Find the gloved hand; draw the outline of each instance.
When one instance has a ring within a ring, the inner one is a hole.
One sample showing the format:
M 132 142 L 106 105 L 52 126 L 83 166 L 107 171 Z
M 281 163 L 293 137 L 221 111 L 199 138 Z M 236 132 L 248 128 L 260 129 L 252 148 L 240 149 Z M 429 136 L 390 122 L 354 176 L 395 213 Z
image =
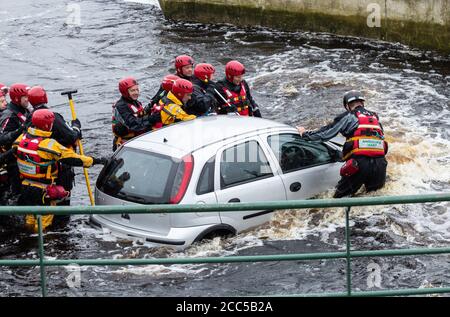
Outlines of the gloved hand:
M 163 106 L 158 104 L 154 104 L 152 107 L 151 112 L 152 114 L 159 113 L 160 113 L 163 107 Z
M 258 117 L 261 118 L 262 116 L 260 111 L 259 108 L 255 108 L 257 109 L 254 109 L 252 114 L 254 117 Z
M 207 90 L 213 91 L 216 90 L 220 90 L 218 89 L 218 85 L 217 83 L 213 81 L 209 81 L 208 84 Z
M 161 122 L 162 118 L 161 120 L 161 113 L 159 112 L 152 112 L 151 115 L 150 114 L 148 118 L 150 125 L 153 125 L 159 122 Z
M 81 122 L 77 119 L 71 121 L 71 126 L 73 130 L 77 132 L 78 136 L 77 135 L 77 139 L 81 140 L 82 139 Z
M 146 115 L 150 113 L 152 109 L 153 106 L 151 102 L 149 104 L 144 107 L 144 112 Z
M 128 129 L 123 124 L 119 123 L 115 125 L 113 130 L 114 134 L 120 137 L 123 137 L 128 134 Z
M 227 113 L 232 113 L 237 112 L 237 108 L 236 106 L 231 104 L 229 106 L 228 104 L 223 107 L 226 109 Z
M 93 157 L 93 165 L 106 165 L 108 163 L 109 159 L 109 158 L 104 157 L 98 158 Z
M 71 121 L 71 126 L 73 127 L 77 127 L 75 128 L 81 129 L 81 121 L 80 123 L 79 119 L 76 119 Z

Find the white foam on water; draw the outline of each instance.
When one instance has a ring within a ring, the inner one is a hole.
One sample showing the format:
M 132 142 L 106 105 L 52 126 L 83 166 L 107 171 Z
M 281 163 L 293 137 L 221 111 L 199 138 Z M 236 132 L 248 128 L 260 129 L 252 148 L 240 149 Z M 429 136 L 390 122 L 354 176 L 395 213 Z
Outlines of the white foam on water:
M 316 47 L 300 48 L 266 57 L 255 57 L 259 65 L 257 75 L 247 79 L 261 93 L 270 92 L 276 96 L 299 98 L 308 95 L 313 96 L 323 89 L 332 89 L 336 87 L 361 89 L 367 96 L 367 108 L 378 112 L 385 129 L 387 140 L 390 144 L 388 174 L 388 179 L 385 188 L 363 196 L 402 195 L 443 191 L 436 184 L 448 190 L 450 186 L 450 143 L 447 130 L 439 128 L 439 124 L 450 125 L 449 97 L 438 91 L 426 75 L 418 71 L 412 71 L 405 69 L 391 70 L 379 63 L 373 63 L 367 72 L 334 70 L 334 65 L 344 53 L 348 53 L 348 49 L 326 50 Z M 343 208 L 278 211 L 274 216 L 271 222 L 259 228 L 230 239 L 218 239 L 192 246 L 183 252 L 171 253 L 169 257 L 232 255 L 245 248 L 262 245 L 264 240 L 289 240 L 304 239 L 311 235 L 319 237 L 323 242 L 332 243 L 330 235 L 338 229 L 344 227 L 345 213 Z M 374 227 L 368 228 L 372 232 L 387 232 L 403 237 L 407 242 L 427 244 L 450 241 L 449 204 L 443 203 L 427 209 L 420 204 L 414 205 L 359 207 L 352 208 L 351 219 L 370 219 L 376 217 L 388 223 L 384 228 Z M 438 109 L 432 109 L 428 112 L 417 112 L 418 106 L 426 107 L 431 99 L 434 105 L 443 105 Z M 323 61 L 311 66 L 304 65 L 304 60 L 315 56 L 320 57 Z M 185 266 L 186 271 L 197 275 L 197 266 Z M 333 190 L 322 194 L 317 198 L 332 198 Z M 158 269 L 151 269 L 147 274 L 157 274 Z M 361 57 L 355 56 L 355 66 L 360 62 Z M 333 106 L 340 106 L 340 97 Z M 315 127 L 326 122 L 314 122 Z M 235 32 L 230 31 L 227 36 L 233 36 Z M 169 268 L 163 267 L 162 274 Z M 140 275 L 144 271 L 137 271 Z
M 448 130 L 442 127 L 450 127 L 450 104 L 449 97 L 436 90 L 428 74 L 410 69 L 391 70 L 379 63 L 372 63 L 369 68 L 374 71 L 364 72 L 335 70 L 334 65 L 345 50 L 325 50 L 315 47 L 301 48 L 266 57 L 257 75 L 249 79 L 250 83 L 263 90 L 274 91 L 276 96 L 285 97 L 298 97 L 317 94 L 317 89 L 326 89 L 340 86 L 362 90 L 368 98 L 366 107 L 379 113 L 390 147 L 387 185 L 382 189 L 364 196 L 395 195 L 403 195 L 438 192 L 450 189 L 450 144 Z M 369 217 L 376 214 L 382 217 L 389 217 L 392 228 L 405 227 L 405 230 L 396 230 L 396 234 L 402 235 L 409 241 L 424 239 L 429 242 L 435 239 L 441 241 L 450 241 L 450 209 L 448 203 L 441 203 L 430 209 L 424 209 L 421 204 L 402 206 L 397 209 L 389 207 L 352 208 L 352 215 L 360 217 Z M 311 226 L 313 215 L 312 210 L 283 211 L 276 214 L 270 224 L 263 229 L 250 233 L 272 239 L 301 239 L 312 233 L 323 237 L 326 241 L 328 234 L 343 226 L 344 222 L 344 209 L 322 210 L 314 211 L 321 213 L 320 224 Z M 303 61 L 322 54 L 328 55 L 320 57 L 323 61 L 312 67 L 303 65 Z M 430 100 L 437 109 L 431 108 L 427 111 L 420 111 L 420 107 L 430 107 Z M 331 192 L 320 196 L 324 198 L 332 198 Z M 398 217 L 397 210 L 402 210 L 402 217 Z M 436 188 L 438 183 L 443 189 Z M 335 104 L 340 105 L 340 98 Z
M 158 7 L 160 7 L 159 1 L 157 0 L 124 0 L 124 2 L 136 3 L 143 4 L 149 4 Z

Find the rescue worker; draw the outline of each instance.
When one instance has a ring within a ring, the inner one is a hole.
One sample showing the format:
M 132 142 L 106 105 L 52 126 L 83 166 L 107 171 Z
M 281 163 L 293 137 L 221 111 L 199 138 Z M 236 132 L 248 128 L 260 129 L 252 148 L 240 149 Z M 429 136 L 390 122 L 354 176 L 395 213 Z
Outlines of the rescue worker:
M 347 138 L 343 148 L 343 158 L 346 163 L 341 169 L 341 179 L 337 185 L 334 197 L 339 198 L 355 194 L 364 183 L 367 192 L 381 189 L 385 184 L 387 163 L 385 156 L 388 150 L 388 145 L 384 138 L 383 129 L 377 114 L 364 108 L 365 97 L 358 91 L 353 90 L 346 93 L 343 101 L 346 112 L 336 117 L 332 123 L 323 127 L 316 131 L 308 131 L 303 127 L 298 127 L 298 131 L 304 139 L 312 141 L 327 141 L 341 133 Z
M 183 79 L 178 79 L 173 85 L 171 90 L 166 97 L 165 97 L 160 101 L 161 111 L 161 120 L 163 125 L 169 125 L 176 122 L 193 120 L 197 116 L 187 114 L 183 109 L 183 107 L 191 98 L 193 91 L 193 85 L 190 81 Z
M 55 118 L 51 132 L 52 132 L 52 139 L 54 139 L 60 144 L 68 148 L 75 150 L 77 140 L 81 139 L 81 124 L 78 119 L 73 120 L 69 123 L 65 121 L 64 117 L 60 113 L 53 112 Z M 75 175 L 73 167 L 60 162 L 58 165 L 58 177 L 56 183 L 57 185 L 61 185 L 69 194 L 67 198 L 58 204 L 59 206 L 63 205 L 70 206 L 70 194 L 73 188 L 75 179 Z M 39 86 L 34 86 L 28 92 L 28 99 L 34 110 L 35 111 L 42 109 L 48 109 L 48 98 L 45 90 Z M 59 216 L 58 220 L 62 225 L 69 222 L 71 216 Z M 26 119 L 31 125 L 31 115 Z
M 18 203 L 21 206 L 45 206 L 54 205 L 57 201 L 65 199 L 69 194 L 62 186 L 55 184 L 58 177 L 58 163 L 62 163 L 73 166 L 80 166 L 88 168 L 96 164 L 105 164 L 107 160 L 104 158 L 99 159 L 86 156 L 79 155 L 72 150 L 62 145 L 52 138 L 52 130 L 55 119 L 54 113 L 47 109 L 40 109 L 33 112 L 32 117 L 32 126 L 13 143 L 16 150 L 17 161 L 22 179 L 22 187 Z M 33 232 L 37 232 L 38 226 L 36 219 L 33 215 L 27 215 L 25 221 L 26 227 Z M 52 215 L 47 215 L 42 217 L 43 229 L 46 229 L 52 225 L 54 216 Z
M 167 95 L 171 90 L 175 81 L 181 78 L 177 77 L 179 76 L 169 74 L 171 75 L 169 75 L 165 76 L 160 86 L 160 90 L 158 92 L 151 100 L 151 101 L 147 107 L 146 106 L 145 112 L 148 113 L 153 114 L 160 113 L 162 109 L 162 107 L 159 103 L 160 100 L 167 96 Z M 154 124 L 153 124 L 152 128 L 153 130 L 158 129 L 162 127 L 162 122 L 160 121 Z
M 215 87 L 212 81 L 214 79 L 215 69 L 211 64 L 202 63 L 195 66 L 194 73 L 194 78 L 192 81 L 194 88 L 191 101 L 185 106 L 185 111 L 189 114 L 196 115 L 197 117 L 206 115 L 216 108 L 217 102 L 215 95 Z
M 252 97 L 248 83 L 243 78 L 246 71 L 244 65 L 237 61 L 230 61 L 226 66 L 225 70 L 226 78 L 218 82 L 218 90 L 220 93 L 220 98 L 217 99 L 220 105 L 217 109 L 217 114 L 224 114 L 236 112 L 243 116 L 248 116 L 261 117 L 260 109 Z
M 121 145 L 127 141 L 152 129 L 152 125 L 161 121 L 159 113 L 146 114 L 144 108 L 138 99 L 140 94 L 138 82 L 132 77 L 126 77 L 119 81 L 119 90 L 122 96 L 120 100 L 113 106 L 112 129 L 114 134 L 113 151 L 114 151 Z
M 194 59 L 191 57 L 187 55 L 181 55 L 175 58 L 175 66 L 177 74 L 180 78 L 192 81 L 193 77 L 194 69 Z
M 24 130 L 27 117 L 29 114 L 28 108 L 29 104 L 28 99 L 28 86 L 24 84 L 12 84 L 9 90 L 9 93 L 11 101 L 7 106 L 6 110 L 3 111 L 0 120 L 0 146 L 2 146 L 4 151 L 8 150 L 11 148 L 14 141 L 22 132 Z M 16 162 L 14 161 L 8 163 L 6 167 L 12 195 L 17 195 L 20 191 L 20 184 L 19 173 Z

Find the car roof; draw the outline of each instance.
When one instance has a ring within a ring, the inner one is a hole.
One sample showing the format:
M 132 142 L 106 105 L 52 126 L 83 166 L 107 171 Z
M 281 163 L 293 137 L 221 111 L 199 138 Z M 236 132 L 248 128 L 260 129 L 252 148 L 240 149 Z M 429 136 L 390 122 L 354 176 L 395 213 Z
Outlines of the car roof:
M 266 119 L 245 116 L 229 115 L 217 115 L 198 118 L 194 120 L 170 125 L 161 129 L 147 133 L 134 139 L 126 144 L 127 147 L 139 148 L 144 150 L 161 149 L 162 146 L 177 150 L 181 153 L 189 153 L 205 146 L 233 138 L 240 135 L 244 135 L 266 130 L 276 129 L 293 129 L 291 126 Z

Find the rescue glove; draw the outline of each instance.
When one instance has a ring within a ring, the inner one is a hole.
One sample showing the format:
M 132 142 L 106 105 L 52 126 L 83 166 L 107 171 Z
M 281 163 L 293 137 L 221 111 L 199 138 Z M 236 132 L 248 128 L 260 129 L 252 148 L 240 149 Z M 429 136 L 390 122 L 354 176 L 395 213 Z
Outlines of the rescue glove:
M 77 127 L 75 128 L 81 129 L 81 121 L 80 123 L 79 119 L 76 119 L 71 121 L 71 125 L 73 128 Z
M 220 87 L 219 86 L 216 82 L 213 81 L 209 81 L 208 84 L 207 90 L 211 90 L 212 91 L 216 90 L 220 91 Z
M 113 129 L 114 134 L 120 137 L 123 137 L 128 134 L 128 130 L 127 127 L 120 123 L 119 123 L 115 125 Z
M 150 113 L 151 113 L 152 107 L 153 109 L 153 105 L 150 101 L 150 103 L 144 107 L 144 114 L 146 115 Z
M 253 109 L 252 114 L 254 117 L 258 117 L 261 118 L 262 116 L 260 111 L 259 108 L 255 108 L 257 109 Z
M 77 119 L 71 121 L 71 126 L 74 131 L 78 134 L 77 139 L 82 139 L 81 122 Z
M 106 165 L 108 163 L 109 159 L 110 158 L 103 157 L 99 158 L 95 158 L 94 156 L 93 161 L 93 165 Z
M 161 122 L 161 116 L 160 112 L 153 112 L 148 116 L 148 120 L 151 126 L 152 125 L 153 125 L 159 122 Z
M 228 104 L 230 105 L 226 105 L 224 106 L 228 114 L 229 113 L 233 113 L 237 112 L 237 109 L 235 105 L 234 105 Z

